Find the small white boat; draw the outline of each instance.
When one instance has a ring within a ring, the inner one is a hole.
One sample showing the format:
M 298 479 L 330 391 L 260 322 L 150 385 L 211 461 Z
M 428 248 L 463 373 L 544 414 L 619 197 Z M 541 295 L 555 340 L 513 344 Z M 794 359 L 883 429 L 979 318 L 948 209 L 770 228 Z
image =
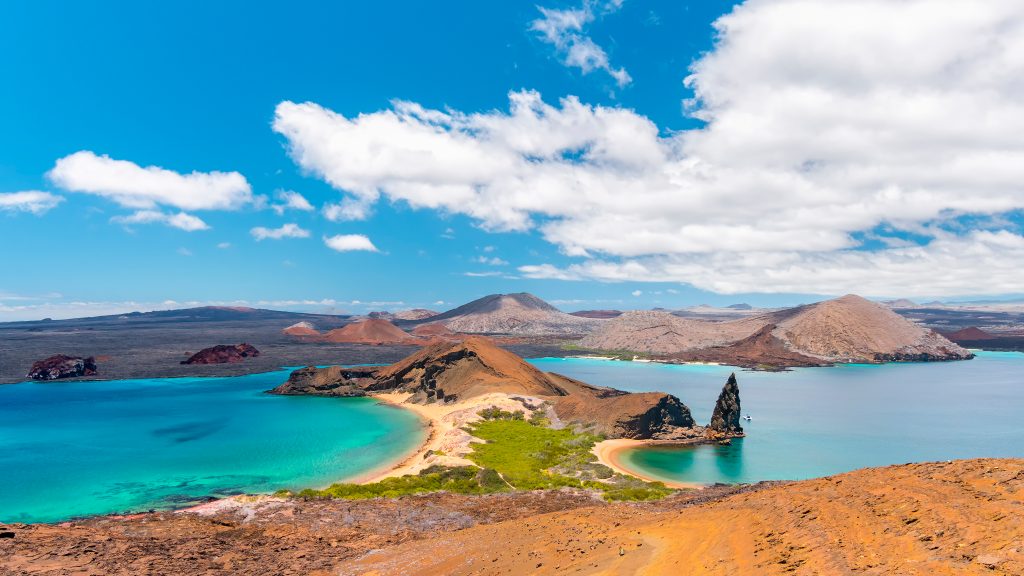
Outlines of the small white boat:
M 744 420 L 749 422 L 750 420 L 751 422 L 751 417 L 748 415 L 744 417 Z

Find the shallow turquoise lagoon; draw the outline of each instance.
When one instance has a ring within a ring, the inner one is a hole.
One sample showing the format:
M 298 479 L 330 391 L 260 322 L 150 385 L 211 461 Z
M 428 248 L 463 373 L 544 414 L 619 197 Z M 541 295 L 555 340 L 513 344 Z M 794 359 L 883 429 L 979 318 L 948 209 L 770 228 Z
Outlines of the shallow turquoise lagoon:
M 0 387 L 0 522 L 54 521 L 82 515 L 183 507 L 213 496 L 274 491 L 281 488 L 317 487 L 364 473 L 404 456 L 424 440 L 425 428 L 416 415 L 363 398 L 281 397 L 262 393 L 286 380 L 290 371 L 284 371 L 229 378 L 186 378 L 83 382 L 25 383 Z
M 753 419 L 743 424 L 749 436 L 730 445 L 666 449 L 639 449 L 623 452 L 621 464 L 659 479 L 701 483 L 727 483 L 818 477 L 869 466 L 978 457 L 1024 457 L 1024 353 L 980 352 L 975 360 L 961 362 L 839 366 L 831 368 L 808 368 L 776 373 L 737 371 L 743 411 Z M 633 391 L 665 391 L 680 397 L 690 408 L 696 420 L 704 425 L 709 421 L 718 393 L 733 368 L 707 365 L 673 365 L 595 360 L 546 358 L 532 361 L 537 367 L 593 383 Z

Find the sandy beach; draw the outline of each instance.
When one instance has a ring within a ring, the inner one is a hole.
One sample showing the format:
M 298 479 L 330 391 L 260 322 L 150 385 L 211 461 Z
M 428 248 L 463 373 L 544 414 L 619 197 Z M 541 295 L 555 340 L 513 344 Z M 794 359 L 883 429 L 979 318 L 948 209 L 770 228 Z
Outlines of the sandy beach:
M 592 451 L 597 457 L 599 462 L 607 466 L 618 473 L 653 482 L 661 482 L 670 488 L 679 489 L 695 489 L 704 488 L 702 484 L 666 481 L 643 474 L 628 468 L 621 464 L 619 457 L 625 450 L 632 449 L 644 446 L 662 444 L 666 445 L 673 444 L 679 444 L 679 442 L 664 442 L 645 440 L 619 439 L 609 439 L 596 444 Z
M 373 394 L 375 399 L 397 408 L 411 410 L 423 419 L 430 430 L 429 436 L 416 452 L 395 464 L 386 465 L 348 481 L 356 483 L 368 484 L 387 478 L 415 474 L 433 465 L 452 466 L 474 466 L 472 462 L 463 457 L 471 451 L 470 443 L 480 442 L 462 429 L 465 425 L 479 419 L 478 412 L 485 408 L 494 407 L 508 411 L 529 410 L 523 403 L 541 405 L 542 399 L 518 396 L 513 399 L 510 395 L 499 393 L 489 394 L 453 404 L 415 404 L 406 402 L 412 394 L 404 393 Z

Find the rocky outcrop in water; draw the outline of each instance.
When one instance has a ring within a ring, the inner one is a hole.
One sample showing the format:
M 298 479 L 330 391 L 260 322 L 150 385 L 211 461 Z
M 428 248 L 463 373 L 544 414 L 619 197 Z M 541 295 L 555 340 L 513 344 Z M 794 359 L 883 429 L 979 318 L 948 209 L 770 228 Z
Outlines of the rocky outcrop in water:
M 744 428 L 740 425 L 741 417 L 741 408 L 738 384 L 735 375 L 731 374 L 721 392 L 715 406 L 709 426 L 710 430 L 720 433 L 742 434 Z
M 42 360 L 34 362 L 26 377 L 37 380 L 53 380 L 72 377 L 88 376 L 97 374 L 97 366 L 93 357 L 84 358 L 74 357 L 58 354 Z
M 324 395 L 350 397 L 367 395 L 364 387 L 373 382 L 374 368 L 346 368 L 338 366 L 331 366 L 323 368 L 309 366 L 292 372 L 287 382 L 272 390 L 273 394 L 290 395 Z
M 259 356 L 260 352 L 254 347 L 246 343 L 234 345 L 218 345 L 204 349 L 192 355 L 186 360 L 181 362 L 181 364 L 216 364 L 240 362 L 246 358 Z

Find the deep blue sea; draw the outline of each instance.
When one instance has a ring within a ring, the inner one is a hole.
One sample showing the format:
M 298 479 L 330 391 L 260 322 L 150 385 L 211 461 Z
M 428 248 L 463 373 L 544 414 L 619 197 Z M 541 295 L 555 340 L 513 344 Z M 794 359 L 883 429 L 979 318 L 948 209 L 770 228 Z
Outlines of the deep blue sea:
M 1024 353 L 980 352 L 975 360 L 946 363 L 918 363 L 807 368 L 775 373 L 738 371 L 731 367 L 707 365 L 673 365 L 581 359 L 538 359 L 531 362 L 542 370 L 553 371 L 591 383 L 633 391 L 664 391 L 676 395 L 686 403 L 699 423 L 707 424 L 718 395 L 730 372 L 737 371 L 743 414 L 750 414 L 752 422 L 742 422 L 748 436 L 727 446 L 632 450 L 623 454 L 621 464 L 660 479 L 700 483 L 727 483 L 818 477 L 869 466 L 978 457 L 1024 457 Z
M 269 492 L 282 488 L 318 487 L 370 471 L 402 457 L 422 443 L 426 429 L 415 414 L 364 398 L 327 398 L 274 396 L 262 393 L 288 379 L 288 369 L 276 372 L 228 378 L 190 378 L 28 383 L 0 386 L 0 522 L 54 521 L 82 515 L 183 507 L 210 497 L 241 493 Z

